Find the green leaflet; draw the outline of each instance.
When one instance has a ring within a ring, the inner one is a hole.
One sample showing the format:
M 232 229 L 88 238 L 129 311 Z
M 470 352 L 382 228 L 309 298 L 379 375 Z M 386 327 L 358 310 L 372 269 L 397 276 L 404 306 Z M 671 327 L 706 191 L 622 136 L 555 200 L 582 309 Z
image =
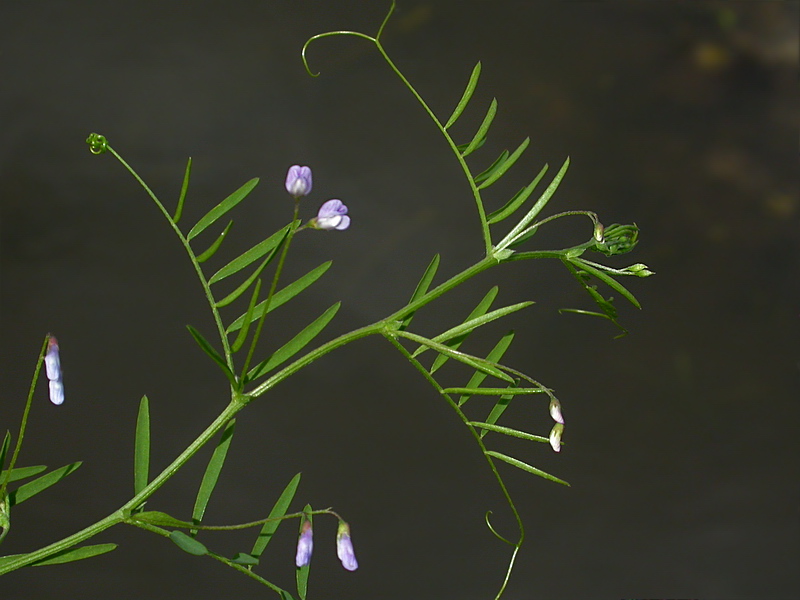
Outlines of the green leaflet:
M 186 239 L 191 240 L 198 235 L 224 215 L 231 210 L 247 196 L 255 187 L 259 181 L 257 177 L 247 182 L 204 215 L 189 232 Z
M 231 347 L 232 352 L 236 352 L 241 348 L 245 341 L 251 324 L 253 320 L 252 315 L 260 292 L 262 281 L 259 279 L 256 284 L 251 295 L 251 299 L 248 305 L 248 309 L 244 315 L 244 326 L 239 329 L 239 332 Z
M 14 468 L 11 472 L 10 476 L 8 479 L 9 483 L 27 478 L 42 472 L 48 468 L 44 465 L 39 465 L 35 466 Z M 0 482 L 4 481 L 8 471 L 4 469 L 0 474 Z
M 490 126 L 496 114 L 497 108 L 497 101 L 494 97 L 487 112 L 487 113 L 472 140 L 461 153 L 462 157 L 466 157 L 479 147 L 485 140 Z
M 422 344 L 436 351 L 447 355 L 473 368 L 513 384 L 514 378 L 507 374 L 493 365 L 490 364 L 484 359 L 453 350 L 444 344 L 436 342 L 427 338 L 408 332 L 397 332 L 397 335 Z
M 234 433 L 236 419 L 231 419 L 227 424 L 223 430 L 219 441 L 212 454 L 203 477 L 196 499 L 192 515 L 193 524 L 199 525 L 202 521 L 206 508 L 217 482 L 228 452 Z M 196 534 L 197 530 L 193 530 L 191 534 Z
M 209 279 L 209 284 L 214 284 L 236 273 L 264 256 L 278 247 L 282 243 L 293 224 L 290 223 L 273 234 L 268 238 L 257 244 L 233 260 L 223 267 Z
M 524 230 L 536 217 L 544 208 L 549 200 L 556 191 L 568 168 L 571 160 L 568 157 L 559 171 L 531 209 L 505 237 L 497 246 L 498 249 L 503 249 L 520 243 L 525 239 Z
M 498 286 L 493 286 L 479 303 L 467 317 L 464 322 L 467 322 L 476 318 L 482 316 L 486 313 L 496 297 L 499 290 Z M 429 371 L 432 374 L 445 364 L 448 359 L 446 355 L 438 354 Z M 471 331 L 471 330 L 451 340 L 446 344 L 455 350 L 459 348 Z
M 493 451 L 486 451 L 487 455 L 497 458 L 514 466 L 528 472 L 563 485 L 569 486 L 569 483 L 530 465 L 509 456 Z
M 498 363 L 512 342 L 515 335 L 513 331 L 510 331 L 501 338 L 486 358 L 489 362 Z M 477 370 L 472 376 L 465 387 L 470 388 L 476 388 L 486 379 L 486 373 Z M 468 400 L 470 396 L 463 395 L 459 398 L 458 405 L 461 406 Z
M 255 557 L 261 556 L 282 521 L 281 519 L 286 513 L 294 497 L 301 478 L 301 473 L 297 473 L 289 482 L 279 497 L 268 516 L 269 519 L 276 519 L 273 521 L 267 521 L 262 527 L 250 554 Z
M 216 302 L 214 306 L 220 308 L 229 305 L 241 296 L 252 284 L 258 277 L 264 269 L 272 260 L 276 254 L 279 246 L 274 248 L 271 252 L 245 281 L 241 284 L 232 292 L 222 299 Z
M 235 207 L 240 202 L 245 199 L 250 192 L 258 185 L 258 177 L 255 177 L 246 183 L 205 214 L 189 232 L 186 236 L 186 240 L 190 240 L 198 236 L 223 215 Z
M 461 98 L 447 122 L 444 126 L 445 131 L 454 124 L 463 112 L 470 100 L 477 86 L 481 70 L 481 62 L 479 61 L 474 67 L 465 90 Z
M 440 262 L 440 255 L 437 253 L 433 258 L 426 269 L 416 287 L 410 299 L 410 303 L 415 301 L 426 294 L 438 269 Z M 413 311 L 404 318 L 400 328 L 402 330 L 406 329 L 410 323 L 416 311 Z
M 47 558 L 35 563 L 30 566 L 44 566 L 72 562 L 89 558 L 104 554 L 113 550 L 117 547 L 117 544 L 109 543 L 94 545 L 68 549 L 57 553 Z
M 470 146 L 470 142 L 455 146 L 460 155 L 462 154 Z M 480 141 L 476 147 L 472 151 L 480 149 L 485 143 L 487 138 L 485 137 L 480 140 Z
M 147 486 L 149 478 L 150 434 L 150 427 L 149 404 L 148 398 L 145 394 L 141 399 L 136 423 L 135 436 L 134 461 L 134 494 L 138 494 Z
M 488 423 L 480 422 L 470 422 L 471 426 L 487 431 L 491 431 L 523 439 L 547 443 L 549 442 L 549 438 L 547 437 L 531 434 L 517 430 Z
M 172 219 L 175 224 L 177 224 L 181 217 L 188 188 L 192 165 L 192 158 L 189 157 L 187 164 L 177 205 L 174 215 Z
M 304 347 L 325 328 L 333 318 L 340 307 L 341 302 L 337 302 L 326 310 L 323 314 L 301 331 L 292 339 L 273 353 L 269 358 L 263 361 L 248 372 L 247 380 L 251 381 L 270 371 L 290 358 Z
M 502 395 L 497 401 L 487 417 L 486 422 L 491 425 L 495 424 L 508 407 L 514 395 Z M 480 435 L 481 437 L 485 436 L 488 430 L 483 430 Z
M 531 301 L 526 301 L 498 309 L 469 320 L 459 325 L 448 330 L 432 339 L 433 342 L 439 343 L 443 343 L 475 329 L 492 321 L 527 307 L 535 303 Z M 412 356 L 415 356 L 424 351 L 424 347 L 416 350 Z
M 182 550 L 192 555 L 201 556 L 208 554 L 208 550 L 202 543 L 183 532 L 175 530 L 170 533 L 169 538 Z
M 489 395 L 494 396 L 510 394 L 511 395 L 522 395 L 529 394 L 544 393 L 546 390 L 539 388 L 518 388 L 514 387 L 500 388 L 482 388 L 455 387 L 451 388 L 445 388 L 442 392 L 463 395 Z
M 190 528 L 195 524 L 177 519 L 166 513 L 159 511 L 145 511 L 132 516 L 133 520 L 161 527 Z
M 249 554 L 245 553 L 237 553 L 232 560 L 232 562 L 238 564 L 246 566 L 256 566 L 259 564 L 259 560 Z
M 10 507 L 16 505 L 43 491 L 53 485 L 57 483 L 80 467 L 81 462 L 74 462 L 50 472 L 32 481 L 21 486 L 8 494 Z
M 523 188 L 508 201 L 504 206 L 488 215 L 487 221 L 490 225 L 501 221 L 511 215 L 526 201 L 545 174 L 548 169 L 548 165 L 546 163 L 544 166 L 529 185 Z
M 193 326 L 187 324 L 187 328 L 192 336 L 203 351 L 222 369 L 232 386 L 236 387 L 236 379 L 223 358 L 217 352 Z
M 530 138 L 526 138 L 510 156 L 493 170 L 478 187 L 478 189 L 484 189 L 490 186 L 506 173 L 516 162 L 525 150 L 529 144 Z M 478 183 L 477 177 L 475 183 Z
M 197 256 L 197 263 L 203 263 L 214 255 L 219 248 L 229 232 L 233 224 L 233 220 L 230 220 L 228 224 L 223 231 L 206 251 Z
M 508 158 L 509 154 L 508 150 L 504 150 L 496 160 L 485 170 L 473 178 L 473 182 L 478 185 L 489 178 Z
M 320 265 L 274 294 L 270 303 L 268 312 L 270 312 L 293 298 L 319 279 L 330 267 L 333 262 L 329 261 Z M 226 329 L 226 333 L 231 333 L 240 329 L 247 318 L 247 312 L 232 322 Z M 260 318 L 264 311 L 266 300 L 261 302 L 257 305 L 249 318 L 248 324 Z
M 2 444 L 0 447 L 0 470 L 5 466 L 5 461 L 6 457 L 10 444 L 11 438 L 10 431 L 7 430 L 4 437 Z M 2 476 L 0 476 L 0 484 L 3 481 Z
M 603 282 L 626 298 L 632 304 L 637 308 L 641 309 L 641 305 L 631 292 L 610 275 L 588 264 L 580 258 L 566 259 L 578 268 L 586 271 Z

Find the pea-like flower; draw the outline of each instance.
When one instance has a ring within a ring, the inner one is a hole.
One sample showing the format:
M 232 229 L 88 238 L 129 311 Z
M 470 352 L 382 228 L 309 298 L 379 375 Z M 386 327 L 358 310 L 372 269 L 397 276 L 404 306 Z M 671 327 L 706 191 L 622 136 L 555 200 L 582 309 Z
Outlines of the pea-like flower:
M 549 406 L 549 411 L 551 416 L 555 422 L 559 423 L 564 424 L 564 420 L 561 408 L 560 402 L 555 398 L 551 398 Z
M 286 179 L 285 186 L 287 191 L 296 198 L 307 195 L 312 191 L 312 173 L 310 167 L 306 166 L 294 165 L 289 168 Z
M 561 439 L 564 428 L 564 425 L 561 423 L 555 423 L 550 433 L 549 437 L 549 441 L 552 448 L 555 452 L 560 452 L 561 448 Z
M 311 559 L 313 548 L 313 534 L 311 522 L 305 518 L 302 527 L 297 546 L 296 561 L 296 567 L 303 567 L 309 564 Z
M 48 347 L 44 359 L 47 377 L 49 381 L 49 396 L 52 403 L 58 405 L 64 403 L 64 392 L 62 374 L 60 363 L 59 347 L 57 340 L 54 336 L 50 336 L 48 342 Z
M 347 214 L 349 209 L 339 199 L 331 199 L 324 203 L 320 208 L 316 217 L 310 221 L 310 225 L 316 229 L 329 230 L 344 230 L 348 228 L 350 223 L 350 218 Z
M 338 528 L 336 540 L 337 546 L 337 554 L 344 568 L 350 571 L 354 571 L 359 567 L 355 556 L 350 534 L 350 529 L 348 524 L 340 520 Z

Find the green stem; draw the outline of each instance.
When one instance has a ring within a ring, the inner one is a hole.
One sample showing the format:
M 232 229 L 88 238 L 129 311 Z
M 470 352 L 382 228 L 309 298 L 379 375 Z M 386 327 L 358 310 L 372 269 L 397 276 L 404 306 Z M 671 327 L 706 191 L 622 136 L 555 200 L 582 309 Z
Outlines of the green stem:
M 246 395 L 250 397 L 258 397 L 294 373 L 333 350 L 358 339 L 381 332 L 401 320 L 409 314 L 428 304 L 437 298 L 474 276 L 499 263 L 493 258 L 487 257 L 449 279 L 424 295 L 383 319 L 340 336 L 322 345 L 306 354 L 264 381 Z
M 397 348 L 400 352 L 423 376 L 439 393 L 448 403 L 469 430 L 487 461 L 512 512 L 517 522 L 519 533 L 519 537 L 509 562 L 505 577 L 495 599 L 500 599 L 508 583 L 517 554 L 524 540 L 525 532 L 521 517 L 502 478 L 499 473 L 480 435 L 469 419 L 457 404 L 428 371 L 396 338 L 391 331 L 383 331 L 384 337 Z
M 7 474 L 0 486 L 0 503 L 5 499 L 5 492 L 20 451 L 25 433 L 30 409 L 35 388 L 43 360 L 44 354 L 48 344 L 50 335 L 46 335 L 37 362 L 31 382 L 27 399 L 20 425 L 20 429 L 13 453 L 7 470 Z M 0 465 L 1 471 L 4 465 Z M 7 530 L 3 532 L 3 537 Z
M 179 456 L 142 490 L 122 506 L 108 516 L 78 532 L 42 548 L 0 564 L 0 575 L 34 563 L 58 552 L 65 550 L 82 542 L 113 526 L 123 522 L 130 516 L 131 512 L 151 496 L 169 479 L 204 445 L 215 436 L 237 412 L 246 405 L 236 396 L 222 412 Z
M 459 151 L 455 142 L 436 115 L 387 54 L 380 41 L 380 37 L 388 20 L 394 9 L 394 1 L 390 10 L 383 22 L 376 37 L 353 31 L 334 31 L 316 35 L 310 38 L 305 44 L 302 50 L 302 58 L 307 71 L 312 76 L 316 77 L 320 73 L 314 73 L 310 70 L 306 56 L 306 51 L 311 42 L 326 37 L 341 35 L 347 35 L 362 38 L 374 43 L 379 52 L 389 66 L 409 90 L 429 116 L 445 139 L 460 165 L 465 175 L 475 201 L 481 225 L 481 229 L 485 247 L 485 254 L 487 258 L 492 252 L 492 244 L 489 226 L 481 195 L 466 161 Z
M 281 254 L 264 306 L 263 312 L 260 318 L 249 348 L 240 379 L 240 386 L 244 385 L 246 376 L 248 371 L 257 342 L 261 334 L 266 315 L 268 311 L 280 277 L 288 251 L 290 245 L 297 230 L 295 226 L 299 211 L 299 199 L 295 197 L 294 213 L 291 226 L 286 240 L 283 246 Z
M 200 281 L 214 318 L 223 347 L 226 362 L 230 370 L 234 370 L 231 350 L 223 324 L 208 282 L 192 249 L 188 240 L 184 235 L 163 204 L 145 182 L 131 166 L 109 145 L 107 149 L 131 174 L 156 204 L 170 225 L 184 247 Z
M 421 96 L 390 58 L 378 39 L 372 38 L 378 50 L 389 66 L 407 87 L 429 116 L 445 139 L 460 165 L 470 187 L 477 209 L 481 225 L 481 229 L 485 247 L 485 256 L 490 256 L 492 252 L 492 244 L 489 226 L 481 195 L 465 159 L 459 151 L 456 144 L 444 126 Z
M 284 598 L 283 594 L 284 590 L 266 579 L 261 577 L 249 569 L 230 560 L 218 554 L 209 551 L 206 556 L 218 561 L 250 577 L 260 583 L 268 587 Z M 128 522 L 131 524 L 142 529 L 166 538 L 170 538 L 170 531 L 150 524 L 134 520 Z

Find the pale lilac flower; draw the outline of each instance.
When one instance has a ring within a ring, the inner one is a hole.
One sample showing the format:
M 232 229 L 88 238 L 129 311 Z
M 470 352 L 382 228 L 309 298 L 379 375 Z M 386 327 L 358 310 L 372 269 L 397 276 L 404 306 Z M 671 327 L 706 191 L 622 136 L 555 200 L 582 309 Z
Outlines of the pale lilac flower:
M 302 567 L 307 566 L 310 562 L 313 549 L 313 535 L 311 523 L 309 520 L 305 519 L 301 528 L 301 533 L 298 541 L 296 557 L 296 567 Z
M 561 448 L 561 437 L 565 426 L 561 423 L 556 423 L 553 427 L 550 433 L 549 437 L 549 441 L 552 448 L 555 452 L 560 452 Z
M 354 553 L 354 549 L 351 541 L 349 525 L 345 521 L 340 521 L 338 528 L 336 541 L 337 545 L 337 554 L 344 568 L 350 571 L 354 571 L 359 567 Z
M 350 223 L 350 218 L 347 214 L 348 210 L 346 206 L 338 199 L 331 199 L 326 202 L 320 207 L 317 217 L 311 220 L 311 226 L 317 229 L 328 230 L 344 230 L 348 228 Z
M 562 414 L 560 402 L 555 398 L 551 398 L 549 409 L 550 414 L 554 421 L 558 423 L 564 424 L 564 419 Z
M 289 168 L 286 179 L 285 186 L 287 191 L 296 198 L 307 195 L 312 191 L 312 173 L 310 167 L 306 166 L 294 165 Z
M 52 403 L 58 405 L 64 403 L 64 392 L 61 368 L 60 363 L 59 348 L 57 340 L 54 336 L 50 336 L 48 342 L 48 346 L 46 354 L 44 358 L 46 372 L 49 382 L 49 396 Z

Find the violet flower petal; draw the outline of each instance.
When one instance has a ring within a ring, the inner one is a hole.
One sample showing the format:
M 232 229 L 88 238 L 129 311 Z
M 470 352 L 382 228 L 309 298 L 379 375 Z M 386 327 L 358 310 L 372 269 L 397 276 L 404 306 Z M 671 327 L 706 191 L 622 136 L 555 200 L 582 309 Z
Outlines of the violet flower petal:
M 46 373 L 49 381 L 49 396 L 52 403 L 56 405 L 61 405 L 64 401 L 64 391 L 61 367 L 60 362 L 59 348 L 57 340 L 54 336 L 50 336 L 48 342 L 48 348 L 44 360 L 46 369 Z
M 313 534 L 311 524 L 307 519 L 303 524 L 301 533 L 298 541 L 296 557 L 296 564 L 297 568 L 307 566 L 310 562 L 313 549 Z
M 350 217 L 347 216 L 348 210 L 347 206 L 343 204 L 341 200 L 336 199 L 332 199 L 325 202 L 320 208 L 317 216 L 314 220 L 314 226 L 319 229 L 328 230 L 344 230 L 348 228 L 350 224 Z
M 355 571 L 358 567 L 358 563 L 355 556 L 353 547 L 349 532 L 349 525 L 344 522 L 340 522 L 336 540 L 337 546 L 337 554 L 344 568 L 349 571 Z
M 311 192 L 313 186 L 312 173 L 310 167 L 306 166 L 294 165 L 288 169 L 285 185 L 287 191 L 296 198 L 307 195 Z

